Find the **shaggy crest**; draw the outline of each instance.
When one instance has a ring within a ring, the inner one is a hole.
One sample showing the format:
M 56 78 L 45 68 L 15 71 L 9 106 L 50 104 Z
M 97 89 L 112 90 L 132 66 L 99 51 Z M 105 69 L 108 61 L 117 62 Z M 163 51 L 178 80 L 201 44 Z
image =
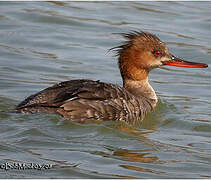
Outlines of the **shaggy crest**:
M 111 50 L 115 51 L 115 55 L 118 56 L 126 49 L 134 45 L 134 46 L 138 46 L 139 49 L 148 48 L 150 47 L 148 46 L 155 48 L 160 47 L 162 45 L 164 49 L 165 47 L 165 45 L 157 36 L 150 33 L 145 32 L 141 31 L 133 31 L 129 33 L 117 33 L 123 36 L 126 40 L 127 41 L 124 41 L 122 45 L 114 47 L 110 49 L 109 48 L 109 52 Z M 152 45 L 153 43 L 153 47 Z

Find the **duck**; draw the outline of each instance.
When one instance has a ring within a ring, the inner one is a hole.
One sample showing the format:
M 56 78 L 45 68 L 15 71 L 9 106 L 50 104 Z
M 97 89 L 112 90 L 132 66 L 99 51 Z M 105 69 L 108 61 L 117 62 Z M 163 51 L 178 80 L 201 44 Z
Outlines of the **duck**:
M 185 61 L 172 55 L 165 44 L 155 35 L 151 33 L 142 31 L 134 31 L 127 33 L 121 33 L 125 40 L 121 45 L 110 49 L 115 51 L 118 58 L 118 63 L 123 83 L 123 86 L 88 79 L 79 79 L 61 82 L 32 95 L 24 100 L 13 110 L 18 113 L 55 113 L 72 121 L 82 123 L 87 120 L 116 121 L 122 121 L 130 123 L 143 120 L 147 113 L 151 112 L 155 108 L 158 101 L 158 98 L 153 88 L 149 83 L 148 78 L 149 73 L 152 70 L 166 65 L 189 68 L 205 68 L 209 65 L 201 63 Z

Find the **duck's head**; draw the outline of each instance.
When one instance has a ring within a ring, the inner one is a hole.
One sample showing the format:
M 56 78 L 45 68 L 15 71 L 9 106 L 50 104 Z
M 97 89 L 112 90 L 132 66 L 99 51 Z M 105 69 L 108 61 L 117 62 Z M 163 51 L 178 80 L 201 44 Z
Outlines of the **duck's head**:
M 201 63 L 190 62 L 181 60 L 182 59 L 177 58 L 171 54 L 164 43 L 156 36 L 150 33 L 144 32 L 134 32 L 127 34 L 123 34 L 127 41 L 122 45 L 115 48 L 119 57 L 119 65 L 121 73 L 123 80 L 129 79 L 132 80 L 142 80 L 147 78 L 149 71 L 155 68 L 160 67 L 166 65 L 182 67 L 201 68 L 209 67 L 208 65 Z

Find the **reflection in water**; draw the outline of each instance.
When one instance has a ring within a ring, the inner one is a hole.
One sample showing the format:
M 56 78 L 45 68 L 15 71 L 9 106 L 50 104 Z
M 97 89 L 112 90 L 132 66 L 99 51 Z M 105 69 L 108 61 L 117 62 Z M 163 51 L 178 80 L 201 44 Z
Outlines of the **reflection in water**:
M 158 160 L 158 157 L 154 156 L 150 156 L 150 151 L 154 151 L 157 149 L 147 149 L 143 150 L 124 150 L 116 151 L 112 154 L 115 156 L 117 156 L 121 157 L 121 160 L 126 161 L 133 162 L 150 163 L 156 163 L 154 162 Z M 147 156 L 149 157 L 146 157 Z
M 156 114 L 152 113 L 148 115 L 146 119 L 143 120 L 147 122 L 136 124 L 132 125 L 129 125 L 125 123 L 118 124 L 112 124 L 112 128 L 115 128 L 122 132 L 126 133 L 133 136 L 136 139 L 137 143 L 140 143 L 147 146 L 151 146 L 153 147 L 153 142 L 146 137 L 156 131 L 156 127 L 160 122 L 163 118 L 162 119 L 159 113 L 158 116 L 153 116 Z M 126 162 L 151 163 L 159 163 L 159 159 L 156 155 L 152 155 L 151 152 L 157 151 L 159 150 L 156 146 L 156 148 L 149 148 L 151 149 L 146 148 L 139 150 L 119 149 L 115 149 L 111 147 L 107 147 L 105 148 L 112 152 L 112 157 L 121 160 L 122 162 Z M 120 167 L 132 170 L 143 172 L 148 172 L 156 174 L 165 174 L 165 172 L 158 171 L 148 168 L 142 168 L 142 164 L 134 165 L 124 164 L 120 163 Z M 161 109 L 162 107 L 161 103 L 159 103 L 158 108 Z M 140 125 L 145 127 L 145 129 L 140 129 Z M 139 128 L 137 126 L 138 124 Z
M 122 165 L 120 164 L 121 167 L 132 170 L 143 172 L 149 172 L 155 174 L 165 174 L 165 172 L 153 170 L 151 169 L 143 168 L 135 166 L 129 165 Z

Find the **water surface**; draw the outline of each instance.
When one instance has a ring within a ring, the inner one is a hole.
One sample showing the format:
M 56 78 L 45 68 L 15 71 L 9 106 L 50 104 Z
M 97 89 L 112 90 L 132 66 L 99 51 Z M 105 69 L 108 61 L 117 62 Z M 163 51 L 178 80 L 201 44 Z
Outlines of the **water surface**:
M 68 121 L 59 116 L 50 114 L 40 114 L 28 115 L 5 113 L 0 113 L 0 165 L 6 163 L 27 163 L 50 164 L 53 168 L 42 170 L 0 170 L 0 178 L 154 178 L 200 178 L 211 177 L 211 110 L 211 85 L 210 81 L 211 75 L 211 69 L 189 69 L 173 67 L 166 67 L 154 70 L 150 75 L 150 81 L 159 96 L 159 103 L 155 110 L 146 117 L 142 123 L 135 125 L 130 125 L 114 122 L 79 124 Z M 211 2 L 206 2 L 0 2 L 0 110 L 9 110 L 14 108 L 18 103 L 29 95 L 58 82 L 74 79 L 85 78 L 110 82 L 121 85 L 121 79 L 116 59 L 108 49 L 121 44 L 122 38 L 117 33 L 139 30 L 147 31 L 157 35 L 166 42 L 172 53 L 186 60 L 200 61 L 210 65 L 211 53 L 211 39 L 210 35 L 211 23 Z

